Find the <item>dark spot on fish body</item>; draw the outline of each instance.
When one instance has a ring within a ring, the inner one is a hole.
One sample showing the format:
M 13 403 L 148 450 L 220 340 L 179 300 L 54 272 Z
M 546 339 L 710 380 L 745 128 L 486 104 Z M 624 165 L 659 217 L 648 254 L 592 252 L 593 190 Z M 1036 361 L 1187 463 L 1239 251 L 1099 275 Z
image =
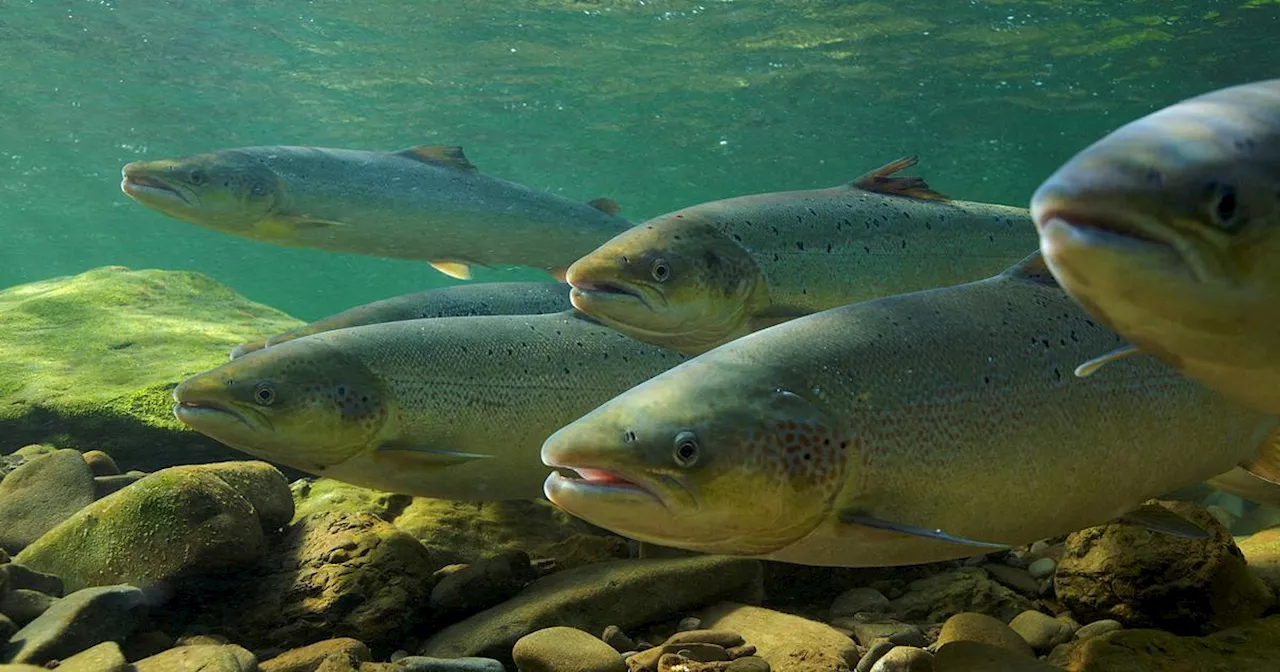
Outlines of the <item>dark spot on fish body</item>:
M 803 251 L 804 249 L 804 243 L 801 241 L 796 241 L 795 245 L 799 251 Z
M 1061 381 L 1062 377 L 1060 367 L 1055 366 L 1053 371 L 1054 375 L 1055 381 Z

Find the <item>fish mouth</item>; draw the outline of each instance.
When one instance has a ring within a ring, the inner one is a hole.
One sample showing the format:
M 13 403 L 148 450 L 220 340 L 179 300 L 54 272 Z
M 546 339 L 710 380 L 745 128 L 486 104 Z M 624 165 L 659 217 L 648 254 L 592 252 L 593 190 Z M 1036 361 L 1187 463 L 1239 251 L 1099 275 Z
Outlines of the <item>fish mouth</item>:
M 126 165 L 122 172 L 121 191 L 135 200 L 146 201 L 167 201 L 189 206 L 193 205 L 188 197 L 179 189 L 157 178 L 136 172 Z
M 242 413 L 228 406 L 215 402 L 206 400 L 196 401 L 175 399 L 176 403 L 172 406 L 172 412 L 178 420 L 191 427 L 200 431 L 211 426 L 225 425 L 226 421 L 230 419 L 251 430 L 256 429 Z
M 544 489 L 549 492 L 571 492 L 577 495 L 635 497 L 640 494 L 666 508 L 665 501 L 655 489 L 646 485 L 640 479 L 612 470 L 590 467 L 573 467 L 553 464 L 549 465 L 553 470 L 546 482 Z
M 641 291 L 617 282 L 603 281 L 593 282 L 577 281 L 571 283 L 570 300 L 573 305 L 581 310 L 580 303 L 588 305 L 592 302 L 611 302 L 638 303 L 653 311 L 653 305 Z

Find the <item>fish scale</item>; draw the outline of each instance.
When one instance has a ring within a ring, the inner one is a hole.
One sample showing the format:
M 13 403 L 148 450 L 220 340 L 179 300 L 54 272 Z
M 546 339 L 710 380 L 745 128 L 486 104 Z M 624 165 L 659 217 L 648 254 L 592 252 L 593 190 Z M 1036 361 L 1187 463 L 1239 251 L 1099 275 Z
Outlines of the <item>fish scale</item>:
M 743 554 L 814 565 L 881 566 L 930 562 L 987 553 L 989 544 L 1017 546 L 1110 520 L 1134 510 L 1145 500 L 1222 473 L 1259 453 L 1276 420 L 1187 380 L 1151 357 L 1125 360 L 1086 380 L 1071 375 L 1072 367 L 1091 353 L 1124 344 L 1118 336 L 1086 315 L 1052 280 L 1037 254 L 1007 273 L 983 281 L 895 296 L 817 313 L 748 335 L 684 363 L 614 398 L 549 438 L 543 448 L 544 463 L 566 469 L 581 465 L 616 473 L 667 497 L 663 508 L 631 491 L 551 475 L 546 488 L 553 502 L 589 522 L 644 541 L 707 552 Z M 822 469 L 769 470 L 760 464 L 783 465 L 789 456 L 752 438 L 790 421 L 819 423 L 848 442 L 839 456 L 842 488 L 828 496 Z M 649 476 L 668 458 L 671 433 L 688 431 L 700 438 L 704 459 L 674 476 L 683 485 L 668 489 Z M 642 439 L 626 446 L 614 437 L 628 431 Z M 914 531 L 940 531 L 953 541 Z M 755 459 L 762 447 L 776 452 Z

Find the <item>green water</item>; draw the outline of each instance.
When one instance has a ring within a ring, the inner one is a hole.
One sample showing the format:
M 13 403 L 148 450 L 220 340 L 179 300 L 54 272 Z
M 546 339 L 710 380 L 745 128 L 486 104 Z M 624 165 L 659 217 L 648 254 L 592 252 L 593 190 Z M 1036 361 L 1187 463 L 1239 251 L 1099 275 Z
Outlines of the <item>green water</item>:
M 0 287 L 106 265 L 197 270 L 251 297 L 307 320 L 380 298 L 453 282 L 420 263 L 283 248 L 229 237 L 147 211 L 119 192 L 120 167 L 127 162 L 251 144 L 296 144 L 381 150 L 420 144 L 460 144 L 481 171 L 575 199 L 611 196 L 636 221 L 695 203 L 739 194 L 834 185 L 906 153 L 920 155 L 919 171 L 936 188 L 957 198 L 1025 205 L 1033 188 L 1065 158 L 1122 122 L 1189 96 L 1222 86 L 1276 76 L 1280 2 L 1265 0 L 1177 2 L 924 0 L 892 2 L 677 0 L 373 1 L 224 1 L 0 0 Z M 480 270 L 477 280 L 546 277 L 526 269 Z

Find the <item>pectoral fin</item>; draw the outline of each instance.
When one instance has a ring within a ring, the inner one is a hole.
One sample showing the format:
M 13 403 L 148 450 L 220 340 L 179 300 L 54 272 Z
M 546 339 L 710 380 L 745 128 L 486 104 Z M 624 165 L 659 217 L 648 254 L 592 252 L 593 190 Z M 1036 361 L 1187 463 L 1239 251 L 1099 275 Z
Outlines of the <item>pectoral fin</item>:
M 1255 457 L 1238 465 L 1258 478 L 1280 487 L 1280 426 L 1270 432 Z
M 484 459 L 494 457 L 493 455 L 449 450 L 419 446 L 407 446 L 395 444 L 384 444 L 378 448 L 379 454 L 386 455 L 415 462 L 425 463 L 434 466 L 447 466 L 469 462 L 478 459 Z
M 1146 354 L 1131 345 L 1124 345 L 1114 350 L 1089 360 L 1079 365 L 1075 370 L 1075 376 L 1082 378 L 1091 375 L 1106 364 L 1129 357 Z
M 312 217 L 305 215 L 278 215 L 259 222 L 254 228 L 255 232 L 262 238 L 275 239 L 284 239 L 296 233 L 319 230 L 328 228 L 346 226 L 343 222 Z
M 1144 504 L 1137 509 L 1116 518 L 1114 522 L 1142 527 L 1155 532 L 1167 534 L 1179 537 L 1195 539 L 1207 539 L 1210 535 L 1200 527 L 1164 507 L 1157 504 Z
M 945 542 L 995 550 L 1010 548 L 1007 544 L 986 542 L 950 535 L 940 529 L 928 529 L 884 520 L 866 515 L 859 511 L 853 510 L 845 510 L 838 514 L 840 521 L 847 524 L 886 530 Z
M 461 280 L 468 280 L 472 278 L 472 273 L 468 264 L 461 262 L 439 260 L 441 261 L 432 261 L 428 263 L 436 270 L 450 277 Z

